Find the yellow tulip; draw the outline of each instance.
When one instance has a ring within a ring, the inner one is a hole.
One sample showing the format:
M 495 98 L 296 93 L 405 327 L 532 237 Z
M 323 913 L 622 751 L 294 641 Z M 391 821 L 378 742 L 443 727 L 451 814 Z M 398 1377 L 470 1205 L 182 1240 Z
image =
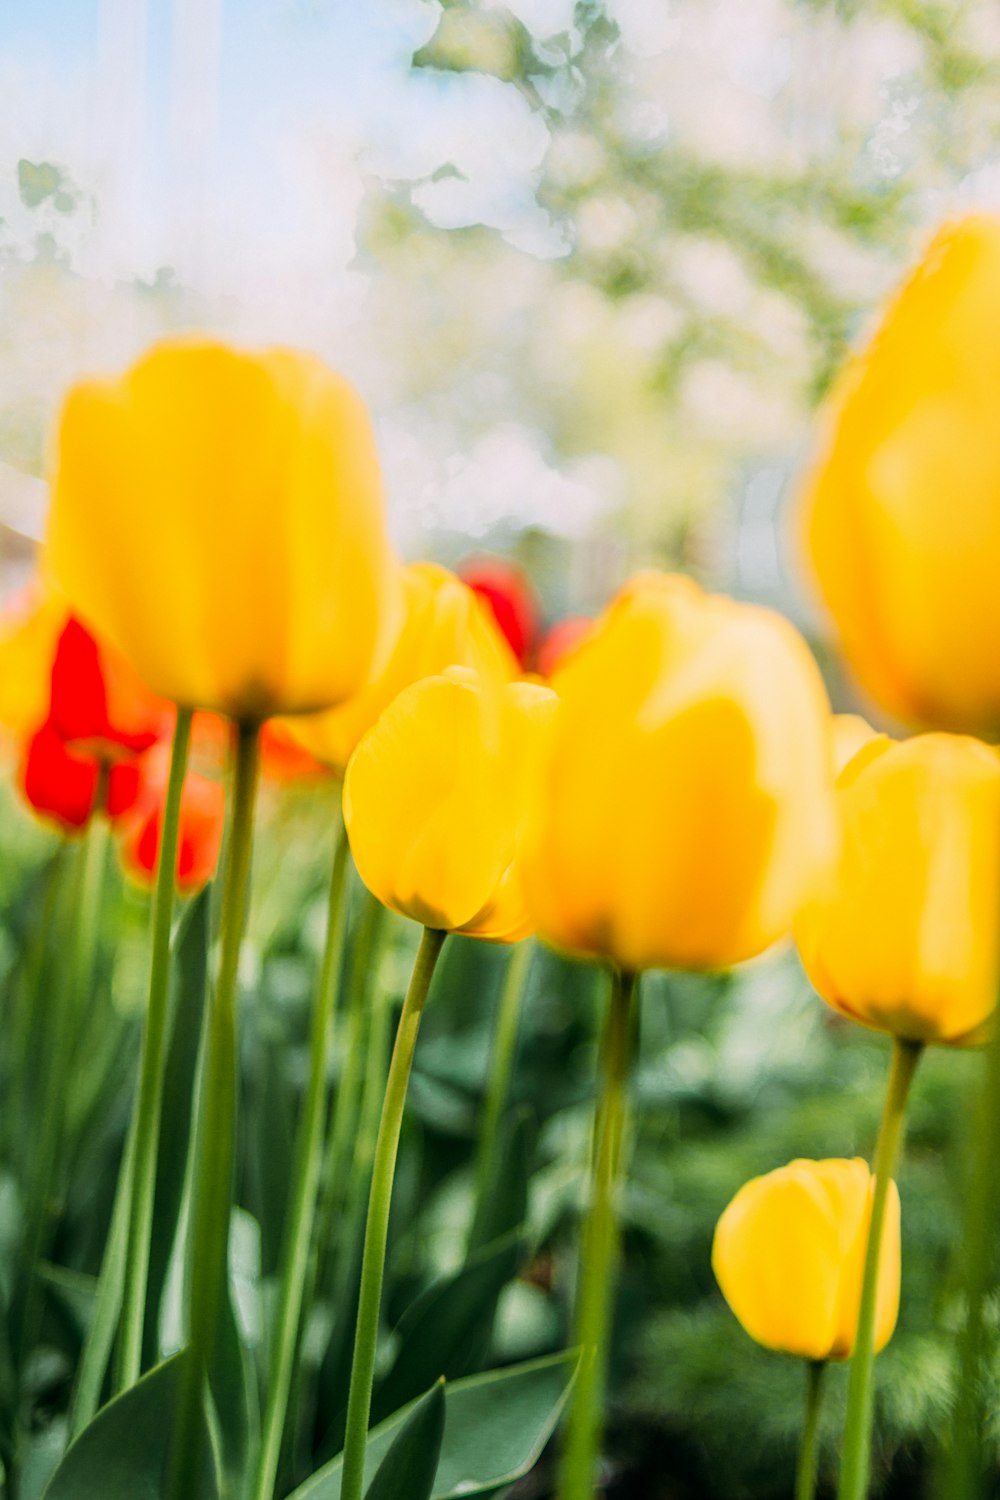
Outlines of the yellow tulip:
M 401 692 L 361 741 L 348 767 L 344 789 L 344 818 L 358 871 L 368 888 L 387 906 L 430 927 L 505 942 L 516 941 L 532 930 L 522 891 L 520 859 L 524 829 L 554 718 L 555 694 L 539 685 L 519 681 L 499 687 L 462 668 L 450 668 L 442 675 L 426 678 Z
M 725 967 L 759 953 L 789 930 L 793 917 L 828 873 L 835 851 L 830 711 L 820 675 L 802 639 L 788 622 L 766 609 L 704 594 L 690 579 L 645 573 L 628 584 L 590 634 L 556 672 L 552 683 L 560 699 L 553 755 L 543 779 L 526 860 L 526 882 L 540 934 L 564 949 L 610 959 L 625 969 Z
M 446 569 L 433 563 L 417 562 L 402 569 L 403 623 L 384 671 L 339 707 L 318 715 L 301 716 L 289 722 L 288 729 L 309 752 L 342 775 L 358 741 L 400 691 L 418 680 L 441 673 L 450 666 L 466 666 L 484 676 L 507 682 L 517 675 L 517 664 L 489 609 L 465 583 Z
M 880 735 L 851 760 L 836 783 L 843 835 L 837 878 L 828 890 L 801 913 L 794 932 L 803 964 L 818 993 L 839 1011 L 863 1023 L 915 1042 L 962 1043 L 979 1040 L 994 1008 L 997 988 L 996 914 L 1000 907 L 1000 757 L 976 739 L 939 733 L 896 743 Z
M 39 728 L 49 712 L 52 667 L 58 641 L 69 617 L 65 601 L 37 586 L 33 585 L 8 604 L 0 624 L 0 724 L 22 741 Z
M 713 1269 L 725 1299 L 749 1336 L 768 1348 L 814 1360 L 849 1359 L 854 1347 L 874 1182 L 865 1160 L 798 1160 L 744 1184 L 727 1207 L 716 1226 L 712 1254 Z M 900 1288 L 900 1202 L 895 1182 L 889 1189 L 880 1258 L 875 1327 L 875 1351 L 887 1345 L 896 1324 Z
M 1000 217 L 976 214 L 940 230 L 915 271 L 888 307 L 868 347 L 848 365 L 830 401 L 817 464 L 807 486 L 804 516 L 813 568 L 849 661 L 872 696 L 901 719 L 930 727 L 992 733 L 1000 731 L 1000 441 L 997 417 L 1000 386 Z
M 374 437 L 365 408 L 352 387 L 313 357 L 278 348 L 253 354 L 192 337 L 156 345 L 119 379 L 86 381 L 69 392 L 59 426 L 47 552 L 52 577 L 84 619 L 119 648 L 154 691 L 187 707 L 214 709 L 245 722 L 328 707 L 356 693 L 368 677 L 396 624 L 397 570 L 387 541 Z
M 832 725 L 834 769 L 838 775 L 853 757 L 878 734 L 862 716 L 850 713 L 834 714 Z

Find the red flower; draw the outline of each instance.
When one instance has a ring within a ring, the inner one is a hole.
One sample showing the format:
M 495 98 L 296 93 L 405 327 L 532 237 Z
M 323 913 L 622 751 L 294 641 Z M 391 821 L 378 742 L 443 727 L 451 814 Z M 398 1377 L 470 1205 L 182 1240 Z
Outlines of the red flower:
M 18 781 L 27 801 L 42 816 L 54 819 L 66 833 L 83 830 L 95 812 L 102 810 L 112 819 L 123 816 L 135 802 L 140 785 L 134 757 L 154 744 L 171 726 L 173 709 L 148 691 L 116 653 L 98 642 L 80 622 L 69 615 L 58 634 L 49 671 L 49 702 L 47 718 L 25 742 Z M 102 808 L 96 806 L 103 776 L 105 787 Z
M 196 772 L 189 772 L 185 778 L 181 799 L 178 852 L 177 885 L 182 892 L 191 893 L 207 883 L 215 875 L 221 847 L 225 815 L 225 796 L 222 784 Z M 154 882 L 161 838 L 170 759 L 169 747 L 163 743 L 142 756 L 137 764 L 138 795 L 121 825 L 121 857 L 127 872 L 140 883 L 150 887 Z
M 37 813 L 53 819 L 68 833 L 84 829 L 95 811 L 101 773 L 101 763 L 97 758 L 67 745 L 49 720 L 27 742 L 20 769 L 19 783 L 26 800 Z M 123 761 L 107 767 L 107 783 L 104 810 L 110 818 L 120 817 L 134 803 L 138 788 L 138 777 L 134 763 Z
M 525 574 L 514 564 L 500 557 L 487 556 L 470 559 L 459 565 L 457 571 L 460 578 L 487 603 L 523 670 L 532 660 L 539 622 L 539 610 L 534 592 Z
M 67 744 L 85 743 L 97 758 L 114 759 L 148 749 L 168 730 L 172 716 L 171 706 L 148 691 L 116 651 L 98 641 L 74 616 L 69 617 L 58 639 L 51 671 L 50 725 Z

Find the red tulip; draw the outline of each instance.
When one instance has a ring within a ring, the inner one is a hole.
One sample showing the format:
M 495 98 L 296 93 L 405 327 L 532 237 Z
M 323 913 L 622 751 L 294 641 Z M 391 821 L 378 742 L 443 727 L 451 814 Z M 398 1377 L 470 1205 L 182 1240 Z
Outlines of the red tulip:
M 491 610 L 501 631 L 507 640 L 522 669 L 528 666 L 533 655 L 539 622 L 539 609 L 534 591 L 525 574 L 514 564 L 500 557 L 486 556 L 470 559 L 459 565 L 457 571 L 460 578 L 483 599 Z
M 147 691 L 117 654 L 100 643 L 74 616 L 68 616 L 58 633 L 49 669 L 48 712 L 43 724 L 25 741 L 19 776 L 20 788 L 31 807 L 43 816 L 55 820 L 65 832 L 81 831 L 98 809 L 115 819 L 129 810 L 138 794 L 138 776 L 134 764 L 135 755 L 149 748 L 170 727 L 172 708 Z M 101 807 L 96 806 L 103 777 L 104 787 Z

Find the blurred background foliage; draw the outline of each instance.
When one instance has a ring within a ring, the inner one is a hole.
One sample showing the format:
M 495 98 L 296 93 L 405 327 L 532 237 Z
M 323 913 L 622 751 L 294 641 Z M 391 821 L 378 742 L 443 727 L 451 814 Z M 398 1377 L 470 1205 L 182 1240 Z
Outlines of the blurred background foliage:
M 0 457 L 13 471 L 39 474 L 57 393 L 79 369 L 117 365 L 158 330 L 208 323 L 252 336 L 300 338 L 353 370 L 379 412 L 397 529 L 405 549 L 450 555 L 475 541 L 522 549 L 553 612 L 594 608 L 635 562 L 678 563 L 741 593 L 790 600 L 787 544 L 774 526 L 807 443 L 809 415 L 849 345 L 932 224 L 949 212 L 1000 197 L 1000 16 L 989 0 L 759 0 L 752 6 L 733 0 L 379 0 L 355 21 L 360 86 L 385 99 L 389 131 L 405 100 L 416 145 L 391 151 L 369 123 L 343 126 L 334 91 L 303 94 L 300 158 L 327 152 L 312 168 L 341 216 L 311 248 L 307 267 L 294 254 L 301 231 L 274 209 L 280 296 L 240 243 L 222 169 L 202 187 L 200 228 L 175 219 L 133 253 L 143 271 L 124 275 L 114 254 L 116 183 L 108 161 L 67 140 L 65 161 L 8 157 L 0 184 L 3 332 L 0 384 Z M 214 0 L 222 24 L 219 71 L 250 42 L 252 14 L 268 13 L 275 75 L 328 43 L 349 70 L 352 33 L 325 33 L 334 6 L 253 0 L 244 36 Z M 40 500 L 6 471 L 0 511 L 14 526 L 37 527 Z M 391 65 L 365 79 L 364 27 L 399 33 Z M 261 164 L 247 152 L 224 170 L 251 183 Z M 138 176 L 147 199 L 164 184 L 148 160 Z M 263 77 L 253 105 L 266 125 L 272 102 Z M 221 134 L 235 103 L 220 89 Z
M 109 252 L 119 221 L 86 152 L 28 150 L 6 126 L 0 168 L 0 513 L 9 581 L 25 568 L 42 520 L 47 433 L 62 388 L 82 370 L 118 366 L 159 331 L 195 326 L 308 343 L 354 373 L 378 411 L 396 529 L 405 551 L 453 560 L 472 545 L 514 552 L 532 573 L 549 614 L 595 609 L 632 566 L 681 565 L 711 584 L 801 611 L 786 505 L 808 446 L 811 414 L 845 352 L 932 224 L 949 211 L 1000 199 L 1000 11 L 986 0 L 648 0 L 520 0 L 515 4 L 381 0 L 364 9 L 401 33 L 393 87 L 451 120 L 408 167 L 363 138 L 335 157 L 325 189 L 345 206 L 350 232 L 311 242 L 307 258 L 241 263 L 237 224 L 204 254 L 183 234 L 124 259 Z M 708 1262 L 714 1220 L 742 1181 L 795 1157 L 870 1153 L 888 1055 L 883 1041 L 841 1023 L 810 994 L 793 955 L 784 951 L 723 980 L 650 977 L 644 985 L 623 1277 L 613 1378 L 608 1495 L 656 1500 L 776 1500 L 790 1493 L 803 1370 L 748 1341 L 719 1298 Z M 528 1166 L 528 1193 L 519 1202 L 516 1170 L 498 1199 L 500 1255 L 476 1285 L 479 1341 L 457 1338 L 456 1365 L 478 1369 L 564 1347 L 593 1073 L 600 976 L 539 951 L 533 965 L 507 1129 L 512 1163 Z M 244 985 L 243 1327 L 251 1346 L 272 1289 L 288 1157 L 306 1066 L 307 1011 L 321 936 L 324 872 L 310 814 L 288 794 L 266 817 L 299 832 L 295 857 L 272 861 L 265 827 Z M 904 1294 L 899 1333 L 879 1364 L 879 1470 L 889 1496 L 931 1495 L 935 1444 L 947 1406 L 957 1301 L 953 1254 L 965 1166 L 959 1147 L 974 1057 L 930 1054 L 918 1077 L 904 1171 Z M 390 1323 L 466 1260 L 477 1127 L 504 953 L 453 938 L 425 1023 L 404 1136 L 389 1274 Z M 145 962 L 146 904 L 122 885 L 104 915 L 102 1021 L 77 1072 L 48 1320 L 50 1357 L 32 1372 L 40 1474 L 53 1451 L 96 1272 L 123 1137 Z M 10 804 L 2 812 L 0 965 L 10 986 L 22 943 L 29 953 L 53 844 Z M 416 933 L 397 923 L 375 980 L 384 1005 L 398 1005 Z M 334 1413 L 344 1367 L 321 1311 L 307 1342 Z M 305 48 L 324 5 L 271 7 Z M 30 1104 L 3 1117 L 17 1162 L 30 1147 Z M 0 1182 L 0 1263 L 17 1217 L 17 1184 Z M 845 1390 L 833 1380 L 825 1427 L 829 1465 Z M 210 191 L 200 210 L 214 233 L 233 205 Z M 521 1500 L 548 1494 L 546 1465 L 516 1488 Z

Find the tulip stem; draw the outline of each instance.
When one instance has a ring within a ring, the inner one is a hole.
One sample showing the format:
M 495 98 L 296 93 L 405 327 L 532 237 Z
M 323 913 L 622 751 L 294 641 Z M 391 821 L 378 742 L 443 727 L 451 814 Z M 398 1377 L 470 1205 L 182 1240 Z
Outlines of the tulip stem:
M 898 1037 L 893 1040 L 889 1079 L 874 1163 L 875 1179 L 855 1343 L 851 1361 L 846 1422 L 838 1500 L 864 1500 L 868 1494 L 873 1406 L 873 1369 L 879 1262 L 888 1189 L 895 1173 L 902 1139 L 906 1104 L 915 1070 L 923 1051 L 923 1043 Z
M 383 1277 L 394 1174 L 405 1100 L 420 1022 L 433 974 L 446 935 L 443 931 L 424 928 L 399 1021 L 385 1091 L 374 1159 L 365 1234 L 360 1290 L 343 1453 L 341 1500 L 362 1500 L 366 1444 L 373 1386 Z
M 64 1143 L 67 1092 L 71 1074 L 79 1016 L 92 991 L 107 848 L 107 831 L 100 813 L 94 813 L 82 843 L 72 850 L 72 868 L 68 882 L 60 883 L 59 898 L 64 904 L 59 916 L 67 945 L 67 966 L 56 974 L 46 1023 L 52 1042 L 45 1055 L 46 1068 L 37 1115 L 40 1124 L 30 1172 L 24 1247 L 26 1278 L 23 1294 L 14 1309 L 14 1346 L 20 1367 L 32 1348 L 42 1303 L 38 1272 L 46 1247 L 60 1189 L 60 1159 Z M 102 807 L 107 772 L 101 771 L 94 806 Z
M 190 741 L 192 711 L 178 708 L 175 722 L 152 909 L 152 933 L 148 997 L 135 1110 L 135 1132 L 120 1331 L 113 1394 L 134 1385 L 141 1373 L 144 1324 L 162 1106 L 169 1006 L 170 945 L 175 896 L 181 801 Z M 122 1158 L 121 1173 L 129 1171 L 128 1152 Z
M 371 1062 L 371 1048 L 364 1043 L 373 966 L 377 965 L 387 909 L 365 888 L 362 893 L 362 910 L 352 956 L 350 986 L 347 996 L 345 1052 L 324 1155 L 323 1178 L 314 1254 L 314 1283 L 323 1297 L 330 1289 L 332 1246 L 335 1237 L 339 1211 L 350 1195 L 347 1166 L 348 1148 L 352 1147 L 356 1171 L 361 1149 L 361 1135 L 358 1119 L 367 1067 Z
M 819 1421 L 821 1408 L 823 1379 L 827 1366 L 824 1360 L 810 1360 L 807 1366 L 807 1384 L 804 1421 L 797 1472 L 795 1500 L 814 1500 L 817 1473 Z
M 974 1152 L 963 1241 L 965 1316 L 958 1343 L 958 1393 L 952 1423 L 952 1442 L 945 1493 L 957 1500 L 976 1500 L 983 1491 L 985 1414 L 984 1410 L 986 1350 L 984 1312 L 996 1256 L 997 1223 L 1000 1216 L 1000 1151 L 996 1148 L 1000 1135 L 1000 1027 L 995 1022 L 987 1048 L 978 1109 L 978 1128 L 973 1132 Z
M 339 818 L 329 886 L 326 940 L 318 987 L 313 1008 L 310 1043 L 310 1069 L 304 1108 L 296 1143 L 294 1171 L 284 1230 L 279 1298 L 268 1398 L 263 1425 L 261 1448 L 253 1492 L 254 1500 L 269 1500 L 273 1494 L 280 1458 L 308 1267 L 321 1166 L 334 1005 L 338 990 L 346 920 L 345 884 L 349 866 L 349 849 L 343 820 Z
M 638 976 L 615 970 L 612 977 L 612 992 L 602 1044 L 603 1088 L 595 1123 L 595 1147 L 591 1163 L 590 1204 L 582 1240 L 576 1315 L 576 1340 L 582 1352 L 560 1469 L 558 1500 L 591 1500 L 603 1426 L 603 1405 L 618 1237 L 615 1202 L 619 1178 L 633 1032 L 633 1006 Z
M 482 1115 L 475 1166 L 475 1205 L 469 1234 L 474 1236 L 491 1184 L 492 1155 L 496 1148 L 499 1125 L 508 1098 L 517 1044 L 522 1005 L 531 964 L 533 944 L 526 938 L 516 945 L 510 955 L 502 986 L 498 1012 L 489 1060 L 487 1089 Z
M 236 1008 L 239 958 L 248 902 L 256 793 L 260 760 L 259 726 L 240 723 L 237 732 L 230 831 L 222 899 L 219 968 L 207 1012 L 203 1049 L 186 1284 L 189 1349 L 179 1397 L 170 1462 L 170 1494 L 174 1500 L 189 1500 L 197 1491 L 197 1473 L 201 1458 L 201 1411 L 227 1287 L 229 1235 L 235 1161 L 236 1091 Z

